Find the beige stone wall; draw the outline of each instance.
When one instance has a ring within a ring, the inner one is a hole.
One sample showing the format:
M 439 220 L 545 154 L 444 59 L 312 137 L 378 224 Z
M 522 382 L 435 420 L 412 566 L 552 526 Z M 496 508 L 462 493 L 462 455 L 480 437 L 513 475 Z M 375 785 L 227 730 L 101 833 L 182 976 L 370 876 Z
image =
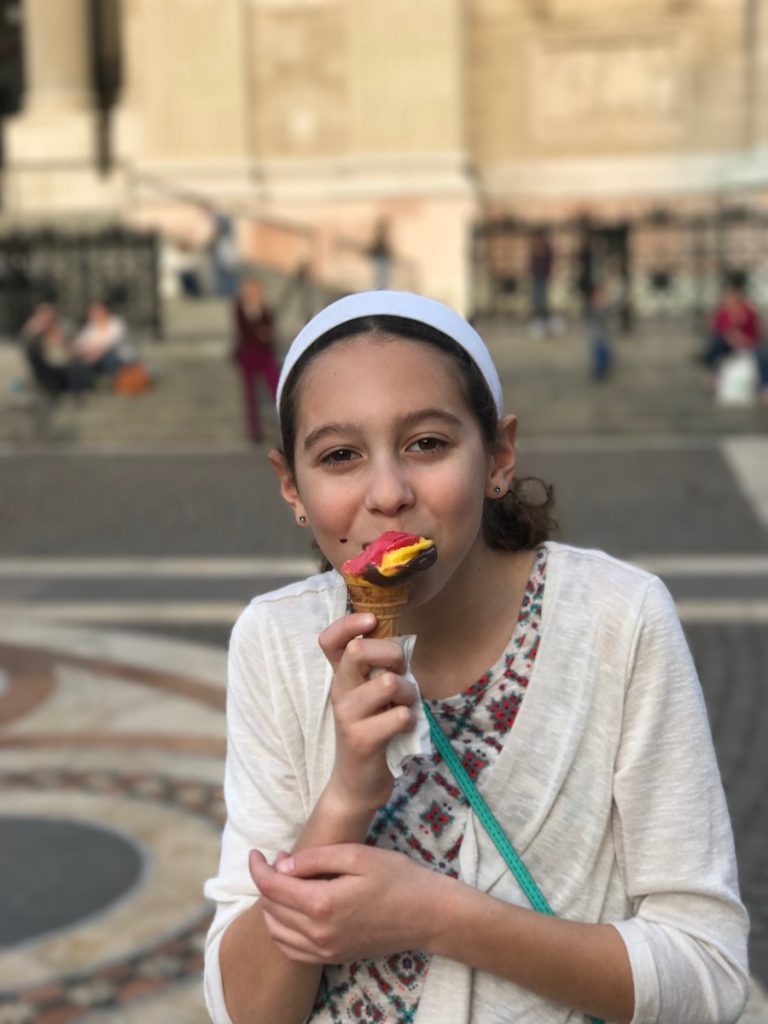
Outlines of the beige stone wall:
M 319 0 L 291 3 L 274 0 L 249 0 L 249 48 L 253 135 L 257 156 L 268 159 L 339 158 L 354 154 L 428 153 L 459 150 L 463 144 L 463 49 L 461 4 L 454 0 L 387 0 L 383 4 L 360 0 Z
M 472 0 L 468 31 L 468 116 L 472 153 L 481 165 L 519 158 L 566 158 L 731 150 L 744 145 L 746 67 L 744 40 L 743 4 L 737 2 L 685 3 L 651 0 L 639 5 L 635 0 L 521 0 L 516 4 L 492 0 Z
M 235 0 L 123 0 L 126 55 L 126 100 L 136 121 L 133 137 L 134 151 L 124 155 L 133 161 L 220 162 L 247 156 L 250 147 L 246 114 L 244 17 L 242 4 Z
M 370 153 L 460 151 L 463 146 L 463 44 L 462 5 L 454 0 L 392 0 L 376 3 L 347 1 L 346 10 L 350 100 L 350 143 L 355 152 Z
M 251 98 L 249 114 L 253 155 L 258 159 L 324 157 L 345 153 L 348 147 L 349 92 L 346 62 L 347 52 L 343 4 L 338 0 L 292 3 L 269 0 L 249 0 L 247 48 L 249 55 L 248 80 Z
M 467 225 L 482 205 L 512 206 L 542 217 L 586 203 L 614 212 L 670 197 L 727 195 L 745 189 L 768 191 L 768 0 L 453 0 L 121 0 L 124 86 L 114 124 L 119 173 L 108 184 L 82 173 L 80 183 L 39 161 L 46 153 L 93 162 L 92 116 L 76 73 L 82 64 L 82 45 L 61 61 L 47 41 L 57 30 L 54 16 L 39 30 L 54 0 L 23 0 L 36 23 L 37 86 L 49 109 L 8 127 L 13 174 L 6 179 L 6 200 L 24 210 L 70 205 L 97 203 L 133 220 L 172 226 L 173 234 L 204 235 L 206 219 L 191 200 L 207 198 L 240 217 L 245 248 L 253 255 L 276 249 L 271 225 L 277 217 L 311 231 L 317 269 L 356 282 L 370 272 L 360 254 L 381 215 L 389 218 L 403 273 L 419 286 L 462 302 Z M 76 20 L 66 18 L 70 37 Z

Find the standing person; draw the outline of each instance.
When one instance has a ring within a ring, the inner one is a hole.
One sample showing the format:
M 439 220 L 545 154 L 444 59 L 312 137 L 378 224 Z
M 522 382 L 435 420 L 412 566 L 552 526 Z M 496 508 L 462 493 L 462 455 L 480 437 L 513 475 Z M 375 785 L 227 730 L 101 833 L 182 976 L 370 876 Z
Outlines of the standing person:
M 611 320 L 612 309 L 608 289 L 604 284 L 600 283 L 593 287 L 590 298 L 588 321 L 588 326 L 590 345 L 590 371 L 592 379 L 596 381 L 603 381 L 609 374 L 613 365 L 613 344 Z
M 586 320 L 590 316 L 590 310 L 591 296 L 596 282 L 595 265 L 596 261 L 593 234 L 588 222 L 584 222 L 579 231 L 579 237 L 574 258 L 574 283 L 581 300 L 582 314 Z
M 237 274 L 239 258 L 235 224 L 230 214 L 211 208 L 212 233 L 209 241 L 212 281 L 214 295 L 224 298 L 230 298 L 235 294 L 237 287 Z
M 737 351 L 749 351 L 753 354 L 757 368 L 762 398 L 768 401 L 768 358 L 762 340 L 758 312 L 754 305 L 746 298 L 744 275 L 733 274 L 727 280 L 719 303 L 712 318 L 710 338 L 703 360 L 711 375 L 711 385 L 715 388 L 717 371 L 723 359 Z
M 532 312 L 531 329 L 538 335 L 546 334 L 550 325 L 549 290 L 554 261 L 554 250 L 545 229 L 537 229 L 532 236 L 529 253 L 529 272 L 531 284 Z
M 392 267 L 392 249 L 390 239 L 389 225 L 385 218 L 381 218 L 377 223 L 372 241 L 367 250 L 373 266 L 373 288 L 378 289 L 389 289 Z
M 258 379 L 263 379 L 273 400 L 276 395 L 279 373 L 279 368 L 274 351 L 273 316 L 266 302 L 263 286 L 259 280 L 249 276 L 241 283 L 235 308 L 235 345 L 233 357 L 239 369 L 242 380 L 248 435 L 255 443 L 262 440 L 262 430 L 259 409 Z
M 600 553 L 549 541 L 552 490 L 515 477 L 516 417 L 505 413 L 499 377 L 482 339 L 462 317 L 441 303 L 408 293 L 370 292 L 346 297 L 319 312 L 297 336 L 284 362 L 278 393 L 283 449 L 269 454 L 297 526 L 311 530 L 330 570 L 254 599 L 235 625 L 229 655 L 227 813 L 219 872 L 205 888 L 218 907 L 206 947 L 205 992 L 213 1021 L 294 1024 L 361 1020 L 421 1024 L 565 1024 L 589 1014 L 611 1021 L 668 1024 L 724 1024 L 737 1020 L 745 1001 L 747 916 L 739 898 L 731 829 L 698 680 L 671 597 L 657 577 Z M 401 630 L 417 637 L 411 666 L 424 704 L 406 676 L 406 657 L 396 641 L 370 638 L 375 615 L 350 612 L 340 565 L 389 529 L 432 538 L 438 559 L 414 579 Z M 410 744 L 427 706 L 558 916 L 535 912 L 440 754 L 433 750 L 394 755 L 393 743 Z

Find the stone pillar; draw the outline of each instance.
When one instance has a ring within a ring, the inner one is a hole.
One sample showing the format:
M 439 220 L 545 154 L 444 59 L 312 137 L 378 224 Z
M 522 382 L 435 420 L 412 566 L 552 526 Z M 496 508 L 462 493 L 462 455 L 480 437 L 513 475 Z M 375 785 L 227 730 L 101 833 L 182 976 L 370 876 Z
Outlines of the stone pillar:
M 30 115 L 51 112 L 88 111 L 91 107 L 91 89 L 89 67 L 88 26 L 86 0 L 23 0 L 23 36 L 25 67 L 25 112 Z
M 43 215 L 78 210 L 111 208 L 114 204 L 114 184 L 98 174 L 96 167 L 96 113 L 92 94 L 87 0 L 23 0 L 23 37 L 25 64 L 25 88 L 22 113 L 6 122 L 7 167 L 5 185 L 6 206 L 9 213 Z

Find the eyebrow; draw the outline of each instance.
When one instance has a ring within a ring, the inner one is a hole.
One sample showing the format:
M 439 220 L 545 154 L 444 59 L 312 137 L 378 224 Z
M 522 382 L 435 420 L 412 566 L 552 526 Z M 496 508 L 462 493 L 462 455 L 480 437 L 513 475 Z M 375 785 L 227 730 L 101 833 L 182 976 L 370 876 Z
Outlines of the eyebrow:
M 398 425 L 400 429 L 408 429 L 426 420 L 439 419 L 450 426 L 459 426 L 463 421 L 456 415 L 438 407 L 429 407 L 408 413 L 399 420 Z M 303 446 L 306 451 L 327 436 L 335 434 L 349 434 L 360 433 L 364 430 L 360 424 L 352 422 L 330 422 L 310 431 L 304 440 Z

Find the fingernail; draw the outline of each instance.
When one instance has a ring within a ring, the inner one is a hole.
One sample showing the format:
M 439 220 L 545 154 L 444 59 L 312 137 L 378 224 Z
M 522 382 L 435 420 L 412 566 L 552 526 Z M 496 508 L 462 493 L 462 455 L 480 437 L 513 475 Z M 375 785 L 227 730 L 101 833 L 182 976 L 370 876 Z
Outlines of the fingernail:
M 281 873 L 291 873 L 294 868 L 294 857 L 287 857 L 276 864 L 276 870 Z

